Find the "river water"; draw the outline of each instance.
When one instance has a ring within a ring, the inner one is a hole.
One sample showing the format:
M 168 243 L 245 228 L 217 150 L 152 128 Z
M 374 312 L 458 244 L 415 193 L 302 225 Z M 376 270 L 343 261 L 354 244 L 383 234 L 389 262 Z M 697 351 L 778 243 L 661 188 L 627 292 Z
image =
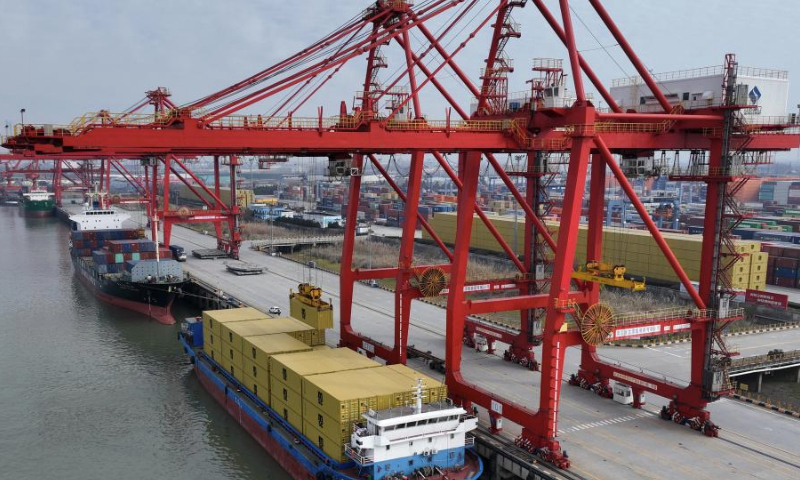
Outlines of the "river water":
M 163 326 L 140 315 L 102 302 L 75 278 L 67 248 L 67 226 L 55 218 L 40 219 L 24 218 L 17 206 L 0 206 L 0 479 L 139 479 L 265 479 L 286 480 L 291 477 L 200 387 L 176 338 L 178 326 Z M 175 305 L 175 318 L 199 314 L 188 305 Z

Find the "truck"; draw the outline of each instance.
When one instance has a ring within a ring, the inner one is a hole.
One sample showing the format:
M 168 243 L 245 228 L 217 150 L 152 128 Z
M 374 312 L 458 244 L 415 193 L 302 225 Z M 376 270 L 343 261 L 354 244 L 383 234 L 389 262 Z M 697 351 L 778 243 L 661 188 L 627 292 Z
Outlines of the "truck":
M 178 245 L 169 245 L 169 248 L 172 253 L 173 259 L 177 261 L 182 262 L 186 261 L 187 257 L 184 248 Z

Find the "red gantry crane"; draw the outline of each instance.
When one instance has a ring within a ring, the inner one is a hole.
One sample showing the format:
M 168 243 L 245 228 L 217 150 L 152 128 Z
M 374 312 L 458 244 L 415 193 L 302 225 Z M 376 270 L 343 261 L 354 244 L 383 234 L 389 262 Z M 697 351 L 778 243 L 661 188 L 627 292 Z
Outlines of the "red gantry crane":
M 577 49 L 569 0 L 559 0 L 560 21 L 541 0 L 426 0 L 422 1 L 378 0 L 334 31 L 295 54 L 227 88 L 179 107 L 165 100 L 153 113 L 97 114 L 86 116 L 67 127 L 47 128 L 37 125 L 18 125 L 3 145 L 17 154 L 67 159 L 70 155 L 102 157 L 160 159 L 150 163 L 153 193 L 160 177 L 166 186 L 177 169 L 198 181 L 179 157 L 204 155 L 227 159 L 233 180 L 240 155 L 329 157 L 331 171 L 348 176 L 350 185 L 340 279 L 341 344 L 396 363 L 406 362 L 411 299 L 446 293 L 446 382 L 453 400 L 468 408 L 472 403 L 488 409 L 496 431 L 502 417 L 522 427 L 519 444 L 561 467 L 569 467 L 557 439 L 565 350 L 572 345 L 581 348 L 581 366 L 572 383 L 605 387 L 613 379 L 629 384 L 637 395 L 646 391 L 671 400 L 662 415 L 713 436 L 717 430 L 704 407 L 729 390 L 725 369 L 729 355 L 720 332 L 727 324 L 741 318 L 741 311 L 726 308 L 730 290 L 725 271 L 738 255 L 728 233 L 739 217 L 731 198 L 752 169 L 756 153 L 796 148 L 800 142 L 796 126 L 779 122 L 744 125 L 734 90 L 738 65 L 732 55 L 727 58 L 723 101 L 689 110 L 667 99 L 599 0 L 588 0 L 658 103 L 656 112 L 623 111 Z M 696 308 L 617 318 L 599 300 L 599 284 L 572 279 L 581 209 L 589 201 L 587 259 L 601 259 L 605 179 L 608 170 L 615 177 L 694 303 Z M 707 183 L 708 189 L 699 290 L 694 286 L 645 209 L 618 160 L 643 157 L 664 151 L 691 151 L 697 159 L 691 173 L 673 172 L 676 178 Z M 502 338 L 511 344 L 510 354 L 533 361 L 531 346 L 541 341 L 539 409 L 532 410 L 468 381 L 461 371 L 462 340 L 469 316 L 502 311 L 520 312 L 520 333 Z M 404 202 L 403 234 L 396 268 L 353 269 L 352 264 L 362 172 L 372 163 Z M 595 347 L 606 339 L 662 334 L 676 331 L 692 332 L 691 382 L 687 387 L 600 360 Z M 559 59 L 536 59 L 528 93 L 508 94 L 509 74 L 515 68 L 504 47 L 522 32 L 512 13 L 532 4 L 567 48 L 567 75 Z M 356 332 L 351 323 L 354 282 L 387 278 L 396 280 L 394 346 L 386 346 Z M 425 156 L 436 160 L 458 189 L 457 234 L 451 250 L 418 212 Z M 523 255 L 517 256 L 475 200 L 483 165 L 489 164 L 524 210 L 525 242 Z M 477 217 L 488 229 L 520 273 L 513 277 L 476 285 L 466 280 L 470 233 Z M 354 105 L 349 110 L 343 100 L 328 117 L 319 105 L 315 116 L 299 116 L 310 99 L 320 97 L 337 73 L 356 59 L 367 63 Z M 566 182 L 557 240 L 539 216 L 545 210 L 542 190 L 557 163 L 567 166 Z M 417 224 L 426 230 L 449 260 L 439 265 L 414 264 L 414 232 Z M 477 82 L 456 63 L 484 29 L 492 33 Z M 214 214 L 231 225 L 230 253 L 238 248 L 235 201 L 227 208 L 218 193 L 202 185 Z M 402 191 L 377 158 L 386 154 L 411 155 L 406 191 Z M 445 79 L 454 79 L 475 98 L 475 109 L 465 109 L 445 86 Z M 502 153 L 527 156 L 526 169 L 507 172 L 495 156 Z M 423 107 L 432 96 L 449 105 L 442 121 L 425 117 Z M 590 82 L 609 108 L 598 109 L 587 96 L 585 80 Z M 266 113 L 240 114 L 245 108 L 272 102 Z M 164 225 L 175 220 L 164 188 Z M 458 155 L 457 169 L 446 162 L 446 154 Z M 195 219 L 209 212 L 190 212 L 182 219 Z M 567 328 L 566 316 L 574 316 L 577 328 Z M 393 58 L 395 74 L 382 74 Z M 488 298 L 468 297 L 477 288 Z M 157 176 L 157 163 L 164 164 L 164 176 Z M 512 288 L 515 295 L 492 295 Z M 574 93 L 565 94 L 569 77 Z M 526 186 L 518 190 L 513 175 Z

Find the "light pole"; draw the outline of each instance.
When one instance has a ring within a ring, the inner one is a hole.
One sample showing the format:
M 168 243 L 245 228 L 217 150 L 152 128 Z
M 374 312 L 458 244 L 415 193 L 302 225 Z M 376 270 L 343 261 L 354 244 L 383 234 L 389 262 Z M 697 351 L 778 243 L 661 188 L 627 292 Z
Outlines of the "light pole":
M 27 109 L 23 108 L 21 109 L 20 110 L 21 119 L 21 123 L 24 127 L 24 115 Z

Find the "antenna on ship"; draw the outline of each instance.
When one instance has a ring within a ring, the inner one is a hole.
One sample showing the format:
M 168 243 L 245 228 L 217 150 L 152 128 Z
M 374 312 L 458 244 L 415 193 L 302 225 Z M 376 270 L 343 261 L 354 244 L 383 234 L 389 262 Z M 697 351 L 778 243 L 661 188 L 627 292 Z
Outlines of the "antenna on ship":
M 423 392 L 424 387 L 422 379 L 418 379 L 418 383 L 415 387 L 414 397 L 415 401 L 415 414 L 419 414 L 422 413 L 423 397 L 424 399 Z
M 158 237 L 158 216 L 156 212 L 151 220 L 153 223 L 154 228 L 153 229 L 153 241 L 155 242 L 156 262 L 156 282 L 158 282 L 160 277 L 159 264 L 160 266 L 160 251 Z

